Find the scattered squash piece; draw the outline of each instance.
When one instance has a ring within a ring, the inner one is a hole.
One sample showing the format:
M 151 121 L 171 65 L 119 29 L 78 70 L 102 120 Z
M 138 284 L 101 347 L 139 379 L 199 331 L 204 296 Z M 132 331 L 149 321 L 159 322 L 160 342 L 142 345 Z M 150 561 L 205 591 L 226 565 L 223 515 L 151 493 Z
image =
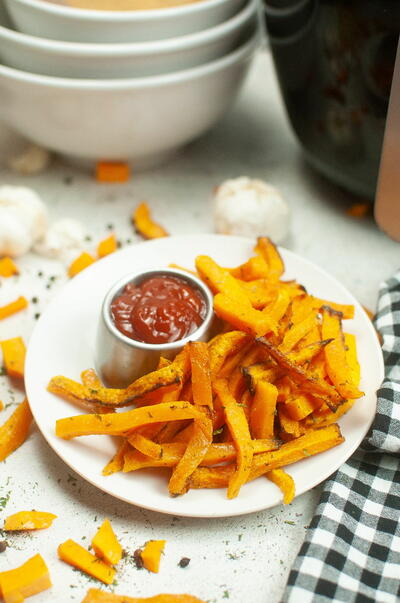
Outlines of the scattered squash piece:
M 371 204 L 365 203 L 358 203 L 354 204 L 346 210 L 346 214 L 351 217 L 356 218 L 362 218 L 364 217 L 370 212 L 371 208 Z
M 4 531 L 10 531 L 31 530 L 44 529 L 50 527 L 57 516 L 51 513 L 35 511 L 22 511 L 7 517 L 4 523 Z
M 117 241 L 114 233 L 109 236 L 101 241 L 98 245 L 97 250 L 97 254 L 100 259 L 116 251 L 117 249 Z
M 163 552 L 166 542 L 165 540 L 151 540 L 146 543 L 144 548 L 141 552 L 141 556 L 143 563 L 144 567 L 151 572 L 158 573 L 161 555 Z
M 5 603 L 22 603 L 26 597 L 29 597 L 45 590 L 52 586 L 48 569 L 41 555 L 37 554 L 17 568 L 0 573 L 0 591 Z
M 26 349 L 23 339 L 21 337 L 17 337 L 6 340 L 0 342 L 3 355 L 3 362 L 8 376 L 14 378 L 23 378 L 24 374 L 24 369 Z
M 130 177 L 130 168 L 128 164 L 123 162 L 104 162 L 98 162 L 96 166 L 96 178 L 97 182 L 104 183 L 123 183 L 128 181 Z
M 19 404 L 13 413 L 5 423 L 0 428 L 0 461 L 2 461 L 21 445 L 26 440 L 32 419 L 32 415 L 27 400 L 25 400 Z
M 2 401 L 0 399 L 0 410 L 1 412 L 4 408 L 4 405 Z
M 68 276 L 71 278 L 75 276 L 80 272 L 95 262 L 95 258 L 87 252 L 82 252 L 70 265 L 68 269 Z
M 115 569 L 111 567 L 85 549 L 80 545 L 69 538 L 68 540 L 58 546 L 58 554 L 60 559 L 99 580 L 106 584 L 110 584 L 113 582 L 115 574 Z
M 14 301 L 4 306 L 0 307 L 0 320 L 10 316 L 24 309 L 28 306 L 28 300 L 23 296 L 21 296 Z
M 134 225 L 136 229 L 144 238 L 149 239 L 160 238 L 165 237 L 170 235 L 163 227 L 152 220 L 151 213 L 147 203 L 143 202 L 137 206 L 132 216 L 132 220 Z
M 282 469 L 274 469 L 265 474 L 267 478 L 274 483 L 281 489 L 283 496 L 283 500 L 284 504 L 290 504 L 295 496 L 295 484 L 293 478 Z
M 118 541 L 116 536 L 108 519 L 105 519 L 104 521 L 93 538 L 91 544 L 94 551 L 98 557 L 99 557 L 109 564 L 114 565 L 120 561 L 122 557 L 122 548 Z
M 185 594 L 163 594 L 147 597 L 131 597 L 107 592 L 97 589 L 90 589 L 81 603 L 205 603 L 205 602 L 193 596 Z
M 0 276 L 6 277 L 6 278 L 19 274 L 19 271 L 17 267 L 11 258 L 7 256 L 0 259 Z

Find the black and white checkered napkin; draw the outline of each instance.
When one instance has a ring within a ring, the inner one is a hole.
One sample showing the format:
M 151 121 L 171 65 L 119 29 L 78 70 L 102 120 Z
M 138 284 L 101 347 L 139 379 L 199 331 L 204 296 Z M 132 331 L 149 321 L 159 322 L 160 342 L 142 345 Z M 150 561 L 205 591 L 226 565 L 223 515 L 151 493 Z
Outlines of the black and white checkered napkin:
M 304 542 L 291 570 L 283 599 L 285 603 L 319 603 L 330 601 L 349 603 L 394 603 L 400 601 L 400 270 L 380 287 L 376 326 L 382 336 L 385 365 L 385 379 L 378 393 L 377 413 L 371 429 L 360 448 L 324 485 L 322 495 Z

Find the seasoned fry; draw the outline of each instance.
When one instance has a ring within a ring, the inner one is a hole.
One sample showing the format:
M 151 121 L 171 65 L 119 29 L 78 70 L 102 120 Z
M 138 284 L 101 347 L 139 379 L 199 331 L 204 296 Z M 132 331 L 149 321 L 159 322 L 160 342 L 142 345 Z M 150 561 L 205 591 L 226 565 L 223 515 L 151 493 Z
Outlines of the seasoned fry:
M 57 420 L 56 425 L 56 435 L 64 439 L 70 439 L 76 437 L 87 435 L 98 435 L 102 434 L 115 435 L 123 435 L 128 433 L 134 429 L 152 423 L 163 421 L 172 421 L 186 419 L 200 419 L 202 415 L 190 403 L 183 401 L 177 401 L 169 403 L 162 403 L 152 406 L 145 406 L 121 413 L 107 414 L 94 414 L 80 415 Z
M 341 315 L 327 306 L 322 307 L 322 335 L 324 339 L 332 338 L 333 340 L 324 348 L 324 352 L 326 360 L 326 366 L 327 372 L 331 380 L 343 398 L 359 398 L 364 394 L 351 382 L 351 374 L 347 362 L 344 337 L 341 325 Z
M 128 451 L 130 447 L 129 443 L 124 439 L 120 444 L 116 453 L 103 469 L 102 473 L 105 477 L 114 473 L 119 472 L 123 470 L 124 462 L 124 454 Z
M 254 398 L 250 413 L 250 428 L 253 439 L 272 439 L 274 434 L 274 423 L 278 390 L 274 385 L 265 381 L 259 380 L 256 385 Z
M 255 248 L 255 252 L 261 255 L 264 259 L 268 265 L 269 269 L 268 275 L 271 280 L 275 279 L 277 280 L 283 275 L 284 271 L 284 264 L 282 259 L 277 248 L 269 238 L 265 237 L 259 237 Z
M 285 354 L 291 351 L 299 341 L 309 333 L 316 324 L 317 317 L 317 313 L 314 310 L 303 319 L 287 331 L 279 348 Z
M 291 379 L 306 392 L 317 396 L 324 400 L 329 407 L 334 411 L 344 400 L 338 392 L 329 384 L 306 372 L 302 368 L 295 365 L 289 361 L 287 357 L 269 342 L 264 336 L 256 340 L 265 347 L 267 353 L 276 361 L 279 366 L 287 371 Z
M 230 331 L 219 336 L 219 337 L 213 344 L 209 345 L 210 368 L 212 377 L 216 377 L 219 373 L 221 369 L 228 357 L 237 352 L 245 345 L 250 342 L 250 338 L 247 333 L 239 331 Z
M 227 424 L 237 449 L 237 462 L 236 469 L 229 481 L 228 488 L 228 498 L 233 498 L 237 496 L 241 487 L 247 480 L 251 467 L 253 455 L 253 450 L 249 428 L 244 411 L 237 403 L 230 392 L 226 380 L 220 379 L 214 383 L 215 391 L 220 398 L 224 409 Z
M 282 469 L 274 469 L 266 473 L 267 478 L 278 486 L 282 492 L 283 496 L 283 500 L 284 504 L 290 504 L 295 496 L 295 484 L 293 478 Z
M 256 336 L 264 335 L 270 332 L 277 333 L 277 324 L 270 318 L 268 314 L 254 309 L 248 301 L 242 304 L 242 300 L 231 298 L 224 294 L 220 293 L 214 297 L 214 308 L 215 312 L 219 317 L 233 325 L 235 328 Z

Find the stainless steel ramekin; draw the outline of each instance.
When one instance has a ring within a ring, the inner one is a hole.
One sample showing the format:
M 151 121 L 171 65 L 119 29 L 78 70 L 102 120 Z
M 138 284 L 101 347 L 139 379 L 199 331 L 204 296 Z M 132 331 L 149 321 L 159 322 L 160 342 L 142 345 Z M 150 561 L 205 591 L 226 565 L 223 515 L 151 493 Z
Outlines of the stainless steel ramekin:
M 103 303 L 97 334 L 95 363 L 96 369 L 102 380 L 109 387 L 124 388 L 139 377 L 155 369 L 161 356 L 170 359 L 174 357 L 188 341 L 204 341 L 209 338 L 213 325 L 213 297 L 207 286 L 198 277 L 177 269 L 166 268 L 162 269 L 128 274 L 116 283 L 107 294 Z M 172 343 L 158 344 L 149 344 L 134 340 L 126 336 L 118 330 L 113 321 L 111 314 L 111 304 L 113 300 L 124 288 L 129 283 L 139 284 L 148 278 L 161 275 L 175 276 L 184 280 L 191 286 L 200 291 L 206 301 L 206 313 L 203 323 L 191 334 L 185 338 Z

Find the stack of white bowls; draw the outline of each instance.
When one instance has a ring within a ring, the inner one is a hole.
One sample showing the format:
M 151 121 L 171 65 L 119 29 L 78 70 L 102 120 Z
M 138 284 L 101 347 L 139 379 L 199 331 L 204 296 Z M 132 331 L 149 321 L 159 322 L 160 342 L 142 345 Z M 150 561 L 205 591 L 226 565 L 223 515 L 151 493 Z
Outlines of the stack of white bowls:
M 107 11 L 76 8 L 46 0 L 0 0 L 0 118 L 29 139 L 52 150 L 82 161 L 115 160 L 132 162 L 139 169 L 159 162 L 185 144 L 201 135 L 221 118 L 237 95 L 249 67 L 257 42 L 257 0 L 198 0 L 175 7 L 145 10 Z

